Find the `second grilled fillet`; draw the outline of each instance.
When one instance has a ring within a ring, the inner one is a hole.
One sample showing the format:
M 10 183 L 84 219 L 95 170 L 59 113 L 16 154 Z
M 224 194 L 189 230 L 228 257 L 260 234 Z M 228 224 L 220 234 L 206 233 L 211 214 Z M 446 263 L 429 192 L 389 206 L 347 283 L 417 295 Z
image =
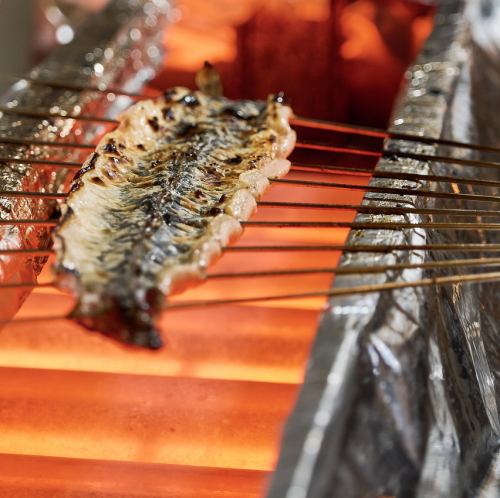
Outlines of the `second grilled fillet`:
M 256 201 L 269 185 L 269 178 L 283 177 L 291 166 L 286 158 L 293 148 L 296 136 L 288 124 L 291 111 L 280 96 L 270 96 L 267 102 L 229 100 L 223 97 L 212 97 L 180 87 L 166 91 L 163 97 L 135 104 L 120 117 L 118 128 L 104 136 L 75 179 L 59 225 L 55 230 L 56 272 L 60 286 L 71 290 L 79 299 L 72 316 L 82 324 L 124 342 L 156 349 L 163 343 L 153 323 L 167 296 L 203 279 L 207 267 L 220 256 L 222 248 L 242 233 L 240 221 L 249 219 L 256 207 Z

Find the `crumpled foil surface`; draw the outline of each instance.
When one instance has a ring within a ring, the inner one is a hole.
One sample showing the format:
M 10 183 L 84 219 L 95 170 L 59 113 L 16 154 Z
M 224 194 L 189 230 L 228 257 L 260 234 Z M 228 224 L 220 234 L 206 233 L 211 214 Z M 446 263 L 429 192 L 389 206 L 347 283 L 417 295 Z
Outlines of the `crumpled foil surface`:
M 172 6 L 168 0 L 112 0 L 102 12 L 90 18 L 81 26 L 72 43 L 60 47 L 43 63 L 31 71 L 29 77 L 85 87 L 116 88 L 129 92 L 139 91 L 146 80 L 151 78 L 162 61 L 161 42 L 165 25 L 168 21 Z M 29 192 L 64 192 L 75 171 L 55 167 L 43 168 L 9 162 L 6 158 L 24 158 L 82 162 L 90 150 L 2 144 L 0 139 L 0 191 Z M 1 105 L 16 108 L 70 114 L 82 114 L 113 117 L 132 102 L 129 97 L 113 95 L 87 90 L 79 91 L 35 84 L 22 80 L 17 82 L 0 99 Z M 92 122 L 53 118 L 42 120 L 2 114 L 0 118 L 0 136 L 26 140 L 32 139 L 65 142 L 91 142 L 104 131 L 103 125 Z M 4 196 L 0 195 L 0 220 L 4 223 L 11 219 L 48 219 L 57 210 L 56 202 L 43 199 Z M 0 250 L 44 249 L 50 245 L 49 229 L 26 225 L 22 226 L 2 224 L 0 228 Z M 17 284 L 34 282 L 46 258 L 42 257 L 6 254 L 0 254 L 0 283 Z M 3 289 L 0 307 L 0 325 L 11 318 L 21 305 L 29 289 Z
M 400 290 L 331 299 L 322 315 L 306 373 L 305 382 L 285 430 L 280 459 L 268 493 L 269 498 L 440 497 L 487 498 L 500 496 L 499 408 L 500 338 L 500 282 L 483 284 L 465 284 Z M 500 147 L 500 2 L 493 0 L 441 0 L 434 30 L 415 65 L 408 70 L 406 85 L 395 108 L 392 130 Z M 407 229 L 352 231 L 348 244 L 430 244 L 500 242 L 499 231 Z M 379 170 L 451 175 L 499 180 L 500 170 L 387 157 L 376 166 Z M 498 255 L 417 250 L 386 253 L 345 253 L 341 266 L 405 263 Z M 499 268 L 463 268 L 448 270 L 403 269 L 374 275 L 336 277 L 334 287 L 417 280 L 421 278 L 491 271 Z M 479 209 L 498 210 L 498 203 L 454 200 L 418 196 L 382 195 L 366 194 L 364 205 Z M 372 178 L 371 185 L 406 187 L 410 189 L 499 195 L 499 188 L 422 181 L 413 182 Z M 439 155 L 500 161 L 500 155 L 389 140 L 386 148 Z M 432 221 L 453 222 L 496 221 L 490 218 L 468 218 L 445 215 L 358 215 L 356 221 Z

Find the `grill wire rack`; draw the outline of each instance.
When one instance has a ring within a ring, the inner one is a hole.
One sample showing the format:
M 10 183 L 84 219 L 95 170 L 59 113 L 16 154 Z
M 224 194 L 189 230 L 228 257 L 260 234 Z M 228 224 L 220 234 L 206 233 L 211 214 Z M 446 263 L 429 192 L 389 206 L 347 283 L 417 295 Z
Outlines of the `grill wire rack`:
M 495 309 L 500 278 L 499 150 L 497 136 L 482 131 L 455 133 L 453 123 L 463 117 L 464 102 L 456 89 L 473 70 L 464 59 L 466 16 L 463 2 L 445 1 L 434 32 L 416 65 L 410 69 L 410 83 L 396 110 L 395 126 L 388 131 L 296 117 L 291 121 L 298 133 L 297 148 L 307 151 L 308 161 L 293 162 L 289 178 L 272 180 L 272 189 L 281 189 L 282 197 L 258 202 L 259 209 L 273 213 L 272 217 L 242 222 L 246 231 L 265 229 L 307 230 L 350 229 L 347 242 L 261 245 L 241 243 L 224 249 L 226 253 L 343 253 L 342 264 L 208 272 L 207 281 L 228 281 L 227 294 L 213 299 L 186 299 L 181 296 L 165 302 L 165 314 L 193 308 L 235 305 L 257 302 L 327 298 L 301 395 L 286 429 L 280 461 L 268 495 L 272 497 L 358 496 L 370 491 L 401 496 L 462 496 L 463 489 L 477 494 L 495 485 L 493 441 L 500 431 L 496 401 L 495 362 L 498 358 L 491 344 L 498 331 L 498 313 Z M 16 264 L 16 257 L 26 262 L 22 272 L 0 282 L 0 292 L 7 296 L 1 323 L 52 321 L 66 318 L 61 314 L 12 318 L 20 302 L 34 289 L 53 287 L 52 281 L 37 283 L 36 275 L 51 252 L 49 232 L 57 223 L 57 203 L 65 200 L 70 179 L 100 135 L 114 126 L 117 112 L 133 101 L 149 97 L 139 91 L 157 63 L 155 31 L 144 37 L 143 56 L 131 74 L 117 56 L 129 44 L 121 23 L 108 30 L 116 49 L 105 68 L 106 51 L 99 50 L 75 81 L 72 64 L 64 65 L 64 53 L 56 55 L 44 67 L 17 81 L 0 109 L 3 115 L 0 158 L 5 168 L 19 172 L 19 183 L 2 185 L 2 239 L 0 254 L 4 268 Z M 297 276 L 319 274 L 336 276 L 333 287 L 234 297 L 232 281 L 290 276 L 290 288 Z M 297 189 L 324 192 L 346 192 L 364 201 L 360 204 L 290 200 Z M 361 156 L 378 163 L 375 170 L 338 165 L 339 156 Z M 358 212 L 355 221 L 326 221 L 308 213 L 327 213 L 333 211 Z M 147 3 L 148 19 L 168 19 L 169 3 Z M 373 146 L 338 145 L 337 134 L 376 139 Z M 300 139 L 305 127 L 332 133 L 320 143 Z M 87 54 L 103 31 L 96 22 L 95 37 L 90 36 L 82 52 Z M 126 2 L 113 2 L 101 19 L 110 20 L 113 8 L 125 9 Z M 364 437 L 367 441 L 366 460 L 355 459 Z M 467 389 L 458 382 L 457 368 L 467 371 Z M 452 461 L 429 468 L 428 460 L 452 457 Z M 449 477 L 442 493 L 433 486 L 444 475 Z M 379 465 L 375 454 L 383 447 L 387 464 Z M 145 17 L 133 11 L 127 29 Z M 450 484 L 466 468 L 467 481 Z M 476 57 L 485 56 L 479 43 L 472 46 Z M 477 418 L 477 426 L 464 429 L 459 426 Z M 470 8 L 471 23 L 482 16 Z M 467 405 L 457 412 L 450 400 Z M 424 371 L 436 377 L 429 382 L 423 379 Z M 483 462 L 475 467 L 470 460 L 476 456 Z M 290 219 L 289 212 L 301 214 L 299 220 Z M 355 474 L 364 476 L 353 488 Z

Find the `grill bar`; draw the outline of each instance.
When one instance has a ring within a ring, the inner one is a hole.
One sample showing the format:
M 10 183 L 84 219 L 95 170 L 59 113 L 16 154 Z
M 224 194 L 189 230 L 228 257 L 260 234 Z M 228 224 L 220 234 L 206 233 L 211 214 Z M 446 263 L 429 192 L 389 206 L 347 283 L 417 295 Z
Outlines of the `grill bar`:
M 500 152 L 499 147 L 488 146 L 451 140 L 441 139 L 403 133 L 391 132 L 381 129 L 366 127 L 356 126 L 335 122 L 331 122 L 296 116 L 289 121 L 292 125 L 364 136 L 384 139 L 388 138 L 404 140 L 433 145 L 443 145 L 458 148 L 462 148 L 487 152 Z M 141 99 L 148 97 L 143 94 L 133 93 L 115 89 L 106 89 L 91 86 L 87 87 L 49 80 L 43 80 L 32 78 L 11 76 L 11 79 L 19 79 L 27 81 L 34 84 L 78 91 L 86 90 L 96 92 L 126 96 L 135 99 Z M 46 113 L 28 110 L 18 110 L 21 112 L 26 112 L 25 116 L 42 118 L 53 117 L 110 123 L 117 124 L 117 120 L 102 118 L 95 116 L 72 116 L 60 114 Z M 16 114 L 15 110 L 11 108 L 2 108 L 1 112 Z
M 30 84 L 50 87 L 81 92 L 82 91 L 86 91 L 124 96 L 134 99 L 142 99 L 146 97 L 143 93 L 129 92 L 113 88 L 107 88 L 104 86 L 96 86 L 75 84 L 49 79 L 34 78 L 28 76 L 8 74 L 2 74 L 0 78 L 15 81 L 19 80 L 29 82 Z
M 269 227 L 286 228 L 344 228 L 356 230 L 376 230 L 380 229 L 389 230 L 398 230 L 406 228 L 418 228 L 448 230 L 482 230 L 495 231 L 500 230 L 500 224 L 496 223 L 447 223 L 433 222 L 425 223 L 375 222 L 366 223 L 356 222 L 341 222 L 277 221 L 243 221 L 239 223 L 244 227 L 250 227 L 265 228 Z M 28 226 L 53 227 L 57 225 L 58 220 L 41 220 L 19 219 L 11 220 L 0 220 L 0 226 Z
M 49 256 L 53 254 L 55 250 L 49 249 L 36 248 L 30 249 L 19 249 L 0 249 L 0 256 L 5 255 L 33 256 Z
M 68 142 L 60 141 L 62 142 L 31 139 L 14 137 L 10 137 L 0 136 L 0 144 L 24 145 L 25 146 L 36 146 L 59 147 L 63 148 L 65 147 L 69 148 L 92 149 L 96 148 L 94 144 L 82 143 Z
M 376 178 L 394 179 L 414 181 L 430 181 L 452 183 L 472 185 L 478 185 L 490 187 L 500 187 L 500 181 L 483 179 L 461 177 L 457 177 L 446 175 L 429 175 L 403 172 L 383 171 L 376 171 L 371 172 L 361 168 L 337 167 L 311 165 L 309 164 L 297 163 L 298 168 L 309 168 L 314 170 L 318 170 L 319 174 L 322 171 L 344 171 L 349 172 L 364 173 L 368 176 Z M 294 169 L 295 164 L 291 166 Z M 313 171 L 308 173 L 313 173 L 317 171 Z
M 4 157 L 0 157 L 0 162 L 19 164 L 29 164 L 33 166 L 45 166 L 58 167 L 70 169 L 80 169 L 82 165 L 78 162 L 64 161 L 45 159 L 19 158 Z
M 496 223 L 465 223 L 457 222 L 451 223 L 429 222 L 418 223 L 386 222 L 371 222 L 367 223 L 357 222 L 348 222 L 298 221 L 242 221 L 241 224 L 247 227 L 285 227 L 302 228 L 306 227 L 323 228 L 345 228 L 361 230 L 383 229 L 398 230 L 406 228 L 442 229 L 451 230 L 500 230 L 500 224 Z
M 371 186 L 333 182 L 328 182 L 308 180 L 282 179 L 270 179 L 272 183 L 294 186 L 316 187 L 335 188 L 353 190 L 361 190 L 370 193 L 382 193 L 400 195 L 412 195 L 433 198 L 442 198 L 467 201 L 478 201 L 500 203 L 500 196 L 449 192 L 439 192 L 424 190 L 418 190 L 408 187 L 393 187 Z M 64 198 L 69 194 L 61 193 L 54 194 L 50 193 L 19 191 L 0 191 L 0 196 L 7 197 L 39 197 L 54 198 L 54 196 L 60 196 L 57 198 Z
M 376 158 L 384 157 L 390 159 L 404 158 L 413 159 L 420 161 L 437 162 L 456 164 L 464 166 L 480 167 L 496 169 L 500 169 L 500 163 L 496 162 L 452 157 L 439 155 L 431 155 L 420 153 L 405 152 L 396 150 L 392 151 L 388 151 L 369 148 L 364 148 L 352 146 L 340 146 L 299 140 L 296 144 L 296 148 L 319 151 L 337 153 L 343 153 L 363 156 L 378 157 Z
M 500 163 L 444 156 L 439 156 L 393 150 L 388 151 L 365 147 L 353 146 L 342 146 L 298 140 L 295 148 L 340 153 L 345 153 L 372 157 L 407 158 L 425 161 L 443 162 L 477 167 L 500 168 Z M 57 118 L 99 122 L 116 125 L 118 120 L 90 115 L 80 115 L 56 113 L 34 109 L 13 108 L 2 106 L 0 112 L 6 114 L 43 119 Z M 24 143 L 28 145 L 63 146 L 75 148 L 95 148 L 93 144 L 58 143 L 56 142 L 29 140 L 17 141 L 22 139 L 3 137 L 0 143 Z M 483 147 L 478 145 L 444 140 L 443 144 L 472 148 L 479 150 L 492 150 L 496 152 L 500 152 L 498 148 Z M 415 137 L 400 133 L 399 139 L 403 136 L 413 138 L 417 141 L 434 144 L 441 143 L 441 141 L 424 137 Z M 377 136 L 385 138 L 392 137 L 392 133 L 376 130 Z M 62 87 L 71 88 L 72 86 L 62 82 Z M 139 94 L 130 94 L 126 92 L 122 95 L 136 96 Z M 346 125 L 340 125 L 345 129 L 349 128 L 356 129 Z M 297 120 L 292 120 L 292 124 L 297 124 Z M 304 122 L 304 117 L 299 119 Z
M 53 118 L 64 119 L 70 119 L 80 121 L 98 122 L 99 123 L 112 124 L 116 125 L 118 121 L 114 119 L 97 117 L 98 116 L 56 113 L 48 111 L 43 111 L 21 108 L 0 106 L 0 113 L 10 115 L 39 119 L 49 119 Z
M 258 206 L 266 208 L 287 208 L 310 209 L 352 210 L 366 214 L 410 214 L 441 215 L 458 216 L 493 217 L 500 216 L 500 211 L 488 210 L 432 208 L 413 208 L 393 206 L 370 206 L 346 204 L 315 203 L 299 202 L 271 201 L 259 201 Z
M 374 273 L 382 273 L 387 271 L 391 271 L 411 269 L 447 269 L 467 267 L 488 266 L 493 266 L 500 265 L 500 258 L 476 258 L 462 259 L 451 261 L 434 261 L 430 262 L 409 264 L 405 263 L 396 264 L 365 266 L 339 267 L 301 268 L 277 270 L 251 271 L 241 272 L 225 272 L 208 274 L 206 279 L 224 279 L 247 278 L 262 277 L 285 276 L 309 274 L 329 273 L 339 275 L 352 275 Z M 55 282 L 38 283 L 34 282 L 27 282 L 23 283 L 10 283 L 0 284 L 0 289 L 25 288 L 48 288 L 57 286 Z
M 465 142 L 397 132 L 393 132 L 382 129 L 322 120 L 298 116 L 294 116 L 290 121 L 291 125 L 299 126 L 321 130 L 327 130 L 357 135 L 384 139 L 389 138 L 409 141 L 433 145 L 443 145 L 453 147 L 489 152 L 500 152 L 500 148 L 492 146 L 488 146 Z M 17 80 L 23 80 L 35 85 L 49 86 L 57 88 L 79 91 L 88 91 L 125 96 L 135 99 L 141 99 L 148 98 L 148 95 L 132 92 L 128 92 L 120 89 L 86 85 L 70 84 L 70 83 L 47 79 L 34 78 L 20 75 L 2 74 L 2 79 Z M 156 96 L 160 95 L 159 91 Z
M 421 279 L 413 282 L 390 282 L 382 284 L 365 285 L 306 292 L 300 293 L 293 293 L 237 298 L 206 300 L 189 301 L 170 303 L 164 306 L 165 311 L 222 305 L 239 304 L 280 300 L 301 299 L 307 298 L 344 296 L 410 288 L 415 288 L 435 286 L 439 287 L 454 284 L 492 282 L 500 280 L 500 272 L 489 272 L 485 273 L 479 273 Z M 53 317 L 28 317 L 9 321 L 4 319 L 0 321 L 1 324 L 33 321 L 66 319 L 70 316 L 55 316 Z M 73 318 L 78 318 L 75 314 Z
M 418 190 L 410 188 L 392 187 L 365 186 L 361 185 L 330 182 L 303 180 L 281 179 L 272 179 L 271 182 L 289 185 L 312 187 L 318 187 L 333 188 L 353 190 L 362 190 L 368 193 L 380 193 L 400 195 L 411 195 L 430 198 L 442 198 L 467 201 L 474 201 L 500 203 L 500 196 L 472 194 L 439 192 L 424 190 Z
M 331 173 L 338 171 L 352 173 L 362 173 L 375 178 L 398 179 L 412 181 L 431 181 L 472 185 L 478 185 L 492 187 L 500 187 L 500 181 L 482 179 L 435 175 L 422 175 L 410 173 L 406 173 L 383 171 L 374 171 L 373 174 L 366 169 L 337 166 L 316 165 L 312 164 L 294 163 L 291 168 L 296 171 L 302 171 L 302 168 L 313 169 L 312 173 L 326 171 Z M 10 162 L 18 164 L 27 164 L 45 166 L 52 166 L 71 169 L 80 169 L 82 164 L 78 162 L 65 161 L 45 159 L 20 158 L 0 157 L 0 162 Z
M 5 197 L 14 198 L 18 197 L 33 198 L 38 198 L 51 200 L 56 199 L 63 199 L 65 198 L 70 194 L 66 193 L 58 193 L 36 192 L 29 192 L 25 191 L 21 192 L 11 191 L 7 191 L 3 190 L 5 191 L 0 191 L 0 197 Z
M 500 211 L 477 209 L 456 209 L 434 208 L 409 208 L 393 206 L 357 206 L 354 204 L 334 204 L 307 202 L 261 201 L 257 203 L 259 207 L 266 208 L 318 209 L 327 209 L 336 210 L 355 211 L 366 214 L 415 214 L 456 216 L 495 217 L 500 216 Z M 13 219 L 11 220 L 0 220 L 0 225 L 38 225 L 55 226 L 58 220 L 53 219 L 43 220 Z M 249 225 L 253 222 L 249 221 L 241 223 Z M 412 228 L 418 225 L 415 223 L 411 223 Z M 454 227 L 461 228 L 457 224 L 453 224 Z M 278 221 L 266 223 L 282 223 Z M 350 226 L 346 228 L 361 228 Z M 373 227 L 373 223 L 370 223 L 370 227 Z M 495 228 L 495 224 L 490 224 Z M 435 222 L 432 226 L 436 226 Z
M 388 253 L 394 251 L 435 251 L 482 252 L 500 252 L 500 244 L 484 243 L 465 243 L 461 244 L 447 244 L 399 245 L 385 245 L 381 244 L 365 245 L 320 244 L 302 245 L 249 245 L 231 246 L 223 248 L 223 252 L 260 252 L 303 251 L 307 252 L 312 251 L 361 252 Z M 34 249 L 0 249 L 0 255 L 50 255 L 55 252 L 51 249 L 32 248 Z
M 373 149 L 364 147 L 348 146 L 339 146 L 335 145 L 312 142 L 307 141 L 297 140 L 295 147 L 299 149 L 305 149 L 309 150 L 329 152 L 340 153 L 345 153 L 349 154 L 373 157 L 381 157 L 383 153 L 380 149 Z
M 4 283 L 0 284 L 0 289 L 4 289 L 31 288 L 50 288 L 55 286 L 56 284 L 52 282 L 45 283 L 29 282 L 23 282 L 19 283 Z
M 500 251 L 500 244 L 482 243 L 464 243 L 460 244 L 432 244 L 414 245 L 410 244 L 390 245 L 377 244 L 367 245 L 318 244 L 304 245 L 251 245 L 231 246 L 223 249 L 224 251 L 231 252 L 252 252 L 281 251 L 328 251 L 351 252 L 367 252 L 388 253 L 394 251 L 417 251 L 421 250 L 430 251 L 440 251 L 477 252 L 496 252 Z
M 243 278 L 295 275 L 307 274 L 328 273 L 339 275 L 353 275 L 371 273 L 381 273 L 389 271 L 412 269 L 447 269 L 478 266 L 485 266 L 500 265 L 500 258 L 472 258 L 468 259 L 461 259 L 453 261 L 437 261 L 422 263 L 409 264 L 405 263 L 388 265 L 358 266 L 342 267 L 305 268 L 263 271 L 234 272 L 214 273 L 207 276 L 210 279 Z
M 414 288 L 434 286 L 441 286 L 460 283 L 475 283 L 500 281 L 500 272 L 487 272 L 489 273 L 470 274 L 442 277 L 438 277 L 423 279 L 412 282 L 390 282 L 382 284 L 378 284 L 357 286 L 299 293 L 294 293 L 243 298 L 237 298 L 206 300 L 180 302 L 167 304 L 164 309 L 167 310 L 230 304 L 240 304 L 252 302 L 259 302 L 286 299 L 298 299 L 314 297 L 328 297 L 343 296 L 409 288 Z
M 327 121 L 303 117 L 299 116 L 295 116 L 291 121 L 292 126 L 293 125 L 322 130 L 328 130 L 343 133 L 350 133 L 356 135 L 385 139 L 390 138 L 390 139 L 403 140 L 433 145 L 441 145 L 487 152 L 495 152 L 500 153 L 500 148 L 492 146 L 487 146 L 471 143 L 423 136 L 397 132 L 393 132 L 377 128 L 352 125 L 331 121 Z
M 22 219 L 0 219 L 0 226 L 37 226 L 52 227 L 57 225 L 57 220 L 42 220 L 36 219 L 38 220 Z

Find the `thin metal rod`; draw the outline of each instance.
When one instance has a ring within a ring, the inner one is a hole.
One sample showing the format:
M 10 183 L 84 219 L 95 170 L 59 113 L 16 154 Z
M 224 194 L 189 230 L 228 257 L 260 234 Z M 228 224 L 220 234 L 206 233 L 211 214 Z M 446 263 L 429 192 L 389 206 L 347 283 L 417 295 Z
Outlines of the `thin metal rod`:
M 50 288 L 56 286 L 55 282 L 42 283 L 32 282 L 22 282 L 20 283 L 4 283 L 0 284 L 0 289 L 6 289 L 27 288 Z
M 325 165 L 306 163 L 298 161 L 294 161 L 291 166 L 292 171 L 298 171 L 312 173 L 317 173 L 319 174 L 323 171 L 330 173 L 342 172 L 342 173 L 346 172 L 350 175 L 363 176 L 372 177 L 375 172 L 372 168 L 356 168 L 348 166 Z
M 405 158 L 414 159 L 419 161 L 438 162 L 465 166 L 480 167 L 494 169 L 500 169 L 500 163 L 498 162 L 478 160 L 452 157 L 439 155 L 431 155 L 408 152 L 396 151 L 384 151 L 383 156 L 390 159 L 401 158 Z
M 295 145 L 296 148 L 301 149 L 314 150 L 319 151 L 352 154 L 373 157 L 378 157 L 382 156 L 382 151 L 378 149 L 374 149 L 365 147 L 347 146 L 340 146 L 328 144 L 320 143 L 298 140 Z
M 54 321 L 61 320 L 68 320 L 71 318 L 67 315 L 52 315 L 54 316 L 24 317 L 20 318 L 16 318 L 12 320 L 0 320 L 0 325 L 6 325 L 13 324 L 13 325 L 25 323 L 40 322 Z
M 85 85 L 81 85 L 74 83 L 68 83 L 50 79 L 40 78 L 35 78 L 27 76 L 10 74 L 8 75 L 2 74 L 1 77 L 5 79 L 14 80 L 23 80 L 32 84 L 76 91 L 88 91 L 106 94 L 112 94 L 129 97 L 135 99 L 140 99 L 148 97 L 143 94 L 125 91 L 113 88 Z
M 431 251 L 484 252 L 500 252 L 500 244 L 482 243 L 464 243 L 460 244 L 438 244 L 406 245 L 402 244 L 398 245 L 385 245 L 381 244 L 363 245 L 323 244 L 303 245 L 250 245 L 230 246 L 223 248 L 223 252 L 286 252 L 290 251 L 294 252 L 307 251 L 363 252 L 388 253 L 395 251 Z M 38 249 L 0 249 L 0 255 L 51 255 L 55 251 L 51 249 Z
M 241 225 L 245 227 L 264 228 L 268 227 L 289 228 L 334 228 L 360 230 L 371 230 L 375 229 L 394 230 L 417 228 L 449 230 L 500 230 L 500 223 L 446 223 L 434 222 L 424 223 L 378 222 L 331 222 L 315 221 L 311 222 L 297 221 L 241 221 Z M 0 221 L 0 226 L 28 226 L 53 227 L 58 224 L 58 220 L 22 219 L 4 219 Z
M 20 158 L 0 157 L 0 163 L 2 163 L 29 164 L 35 166 L 52 166 L 70 169 L 79 169 L 83 166 L 80 162 L 61 161 L 45 159 Z
M 34 220 L 26 219 L 11 219 L 13 220 L 5 219 L 0 219 L 0 226 L 27 226 L 25 225 L 32 226 L 37 226 L 52 227 L 57 225 L 57 220 L 48 220 L 32 219 Z
M 487 168 L 500 169 L 500 163 L 496 162 L 452 157 L 439 155 L 432 155 L 420 153 L 405 152 L 397 150 L 380 150 L 371 148 L 350 146 L 341 146 L 305 141 L 297 141 L 295 148 L 336 153 L 344 153 L 364 156 L 377 157 L 384 157 L 389 159 L 406 158 L 422 161 L 435 162 L 441 162 L 466 166 L 481 167 Z
M 328 182 L 305 180 L 279 179 L 272 179 L 271 182 L 275 183 L 295 186 L 318 187 L 335 188 L 353 190 L 361 190 L 370 193 L 382 193 L 400 195 L 407 195 L 433 198 L 442 198 L 467 201 L 480 201 L 485 202 L 500 203 L 500 196 L 459 193 L 441 192 L 437 192 L 425 190 L 416 190 L 411 188 L 389 187 L 369 186 L 332 182 Z M 16 192 L 0 191 L 0 197 L 36 197 L 52 199 L 55 198 L 64 198 L 69 195 L 65 193 Z
M 500 152 L 500 148 L 496 147 L 439 138 L 435 138 L 404 133 L 387 131 L 382 129 L 345 124 L 331 121 L 326 121 L 296 116 L 289 121 L 293 125 L 317 129 L 320 129 L 353 134 L 384 139 L 388 138 L 423 143 L 433 145 L 441 145 L 488 152 Z
M 308 251 L 313 251 L 360 252 L 387 253 L 395 251 L 428 251 L 487 252 L 500 252 L 500 244 L 480 243 L 465 243 L 461 244 L 432 244 L 414 245 L 410 244 L 390 245 L 377 244 L 365 245 L 322 244 L 304 245 L 266 245 L 230 246 L 223 249 L 226 252 L 286 252 L 291 251 L 295 252 Z
M 319 297 L 335 297 L 386 291 L 398 290 L 407 288 L 438 287 L 454 284 L 479 283 L 493 282 L 500 280 L 500 272 L 486 272 L 461 275 L 428 278 L 409 282 L 389 282 L 381 284 L 364 285 L 348 287 L 342 287 L 316 291 L 247 297 L 239 298 L 170 302 L 163 307 L 164 311 L 188 309 L 220 305 L 239 304 L 254 302 L 260 302 L 281 300 L 286 299 L 299 299 Z M 0 324 L 10 324 L 23 323 L 37 321 L 49 321 L 69 318 L 69 316 L 47 316 L 45 317 L 27 317 L 11 320 L 1 320 Z M 78 318 L 74 314 L 73 318 Z
M 31 118 L 42 119 L 50 119 L 54 118 L 63 119 L 70 119 L 80 121 L 98 122 L 99 123 L 112 124 L 116 125 L 118 121 L 114 119 L 97 117 L 98 116 L 57 113 L 49 111 L 43 111 L 21 108 L 0 106 L 0 113 L 7 115 L 12 115 Z
M 331 182 L 327 182 L 303 180 L 279 179 L 272 179 L 271 183 L 278 183 L 290 185 L 312 187 L 323 187 L 365 191 L 367 193 L 382 193 L 398 195 L 407 195 L 431 198 L 442 198 L 467 201 L 475 201 L 500 203 L 500 197 L 496 196 L 472 194 L 441 192 L 437 192 L 425 190 L 418 190 L 410 188 L 390 187 L 368 186 Z
M 459 216 L 489 217 L 500 216 L 500 211 L 473 209 L 412 208 L 407 208 L 392 206 L 358 206 L 354 204 L 325 204 L 309 202 L 282 202 L 267 201 L 258 203 L 259 207 L 311 209 L 328 209 L 352 211 L 369 214 L 417 214 Z M 388 228 L 387 225 L 392 225 L 396 228 L 422 228 L 424 224 L 420 223 L 386 223 L 380 224 L 379 222 L 361 223 L 339 222 L 318 222 L 312 221 L 308 222 L 256 221 L 241 221 L 241 225 L 254 226 L 291 226 L 332 227 L 362 229 L 383 228 Z M 47 220 L 13 219 L 0 220 L 0 225 L 27 225 L 56 226 L 58 221 L 54 219 Z M 490 223 L 448 223 L 450 229 L 498 229 L 500 224 Z M 431 222 L 424 228 L 448 228 L 441 223 Z
M 287 299 L 298 299 L 318 297 L 332 297 L 395 290 L 409 288 L 415 288 L 447 285 L 461 283 L 472 283 L 491 282 L 500 280 L 500 272 L 489 272 L 443 277 L 436 277 L 418 280 L 413 282 L 391 282 L 380 284 L 364 285 L 307 292 L 236 298 L 176 302 L 165 305 L 164 310 L 170 310 L 212 306 L 216 305 L 239 304 L 251 302 L 260 302 Z
M 359 168 L 339 167 L 335 166 L 315 165 L 300 163 L 294 163 L 291 170 L 297 170 L 296 165 L 300 168 L 306 168 L 311 169 L 320 173 L 323 171 L 343 171 L 357 173 L 367 173 L 365 175 L 377 178 L 396 179 L 412 181 L 428 181 L 452 183 L 472 185 L 478 185 L 492 187 L 500 187 L 500 181 L 492 180 L 442 175 L 431 175 L 402 172 L 370 170 Z
M 39 198 L 51 200 L 56 199 L 63 199 L 69 196 L 67 193 L 58 193 L 36 192 L 30 192 L 22 191 L 24 192 L 9 191 L 0 191 L 0 197 L 16 198 L 20 197 L 27 198 Z
M 265 208 L 286 208 L 309 209 L 351 210 L 366 214 L 413 214 L 436 215 L 459 216 L 490 217 L 500 217 L 500 211 L 492 210 L 457 209 L 435 208 L 413 208 L 393 206 L 370 206 L 350 204 L 309 203 L 300 202 L 264 201 L 260 201 L 257 206 Z
M 329 130 L 353 133 L 366 136 L 371 136 L 381 138 L 392 138 L 431 144 L 451 146 L 483 151 L 500 152 L 499 148 L 450 140 L 411 135 L 404 133 L 389 132 L 384 130 L 373 128 L 354 126 L 333 122 L 329 122 L 296 116 L 291 120 L 291 124 L 316 128 L 329 129 Z M 78 91 L 91 91 L 108 94 L 112 94 L 125 96 L 136 99 L 147 98 L 144 94 L 129 92 L 114 88 L 107 88 L 66 83 L 47 79 L 35 78 L 23 76 L 10 76 L 15 79 L 21 79 L 29 82 L 35 84 Z
M 24 256 L 49 256 L 55 253 L 53 249 L 45 249 L 35 248 L 33 249 L 0 249 L 0 255 Z
M 288 276 L 307 274 L 322 274 L 324 273 L 342 275 L 354 275 L 361 274 L 382 273 L 390 271 L 413 269 L 449 269 L 466 267 L 485 266 L 493 266 L 500 265 L 500 258 L 471 258 L 451 261 L 439 261 L 416 263 L 403 263 L 382 265 L 364 266 L 338 267 L 305 268 L 293 269 L 273 270 L 238 272 L 228 272 L 214 273 L 207 275 L 208 279 L 256 278 L 261 277 Z
M 449 269 L 466 267 L 489 266 L 495 266 L 500 265 L 500 258 L 477 258 L 461 259 L 450 261 L 437 261 L 417 263 L 403 263 L 382 265 L 341 267 L 324 267 L 302 268 L 275 270 L 250 271 L 238 272 L 225 272 L 208 274 L 206 278 L 211 280 L 226 279 L 249 278 L 289 276 L 297 275 L 318 274 L 357 275 L 377 273 L 384 273 L 390 271 L 413 269 Z M 0 289 L 25 288 L 46 288 L 57 287 L 56 281 L 42 283 L 32 282 L 10 283 L 0 283 Z
M 396 230 L 412 228 L 438 229 L 449 230 L 500 230 L 500 223 L 469 223 L 455 222 L 451 223 L 437 222 L 418 222 L 414 223 L 408 222 L 344 222 L 306 221 L 241 221 L 241 225 L 245 227 L 264 227 L 297 228 L 347 228 L 355 230 L 366 230 L 377 229 Z
M 460 158 L 455 158 L 447 156 L 439 156 L 399 151 L 382 151 L 375 149 L 346 146 L 339 146 L 301 141 L 297 141 L 296 147 L 305 149 L 341 153 L 347 153 L 372 157 L 403 158 L 408 158 L 423 161 L 443 162 L 448 163 L 479 167 L 493 168 L 497 169 L 500 168 L 500 163 L 494 162 Z M 0 107 L 0 112 L 22 115 L 30 117 L 43 118 L 60 118 L 96 121 L 111 124 L 118 124 L 117 120 L 93 116 L 77 115 L 69 115 L 53 113 L 46 113 L 38 111 L 21 109 Z M 60 142 L 18 138 L 10 137 L 0 137 L 0 143 L 26 145 L 58 147 L 94 149 L 96 144 L 77 143 L 71 142 Z M 471 179 L 459 179 L 450 177 L 455 183 L 466 182 L 470 183 Z M 448 181 L 443 178 L 439 179 L 434 175 L 435 181 Z M 431 180 L 431 175 L 422 175 L 426 176 L 427 180 Z M 379 176 L 383 175 L 385 173 L 380 173 Z M 405 173 L 398 173 L 402 175 Z
M 8 137 L 0 136 L 0 144 L 24 145 L 25 146 L 46 146 L 51 147 L 70 148 L 91 149 L 95 149 L 96 146 L 93 144 L 82 143 L 68 142 L 60 141 L 62 142 L 40 140 L 24 138 L 20 138 Z

